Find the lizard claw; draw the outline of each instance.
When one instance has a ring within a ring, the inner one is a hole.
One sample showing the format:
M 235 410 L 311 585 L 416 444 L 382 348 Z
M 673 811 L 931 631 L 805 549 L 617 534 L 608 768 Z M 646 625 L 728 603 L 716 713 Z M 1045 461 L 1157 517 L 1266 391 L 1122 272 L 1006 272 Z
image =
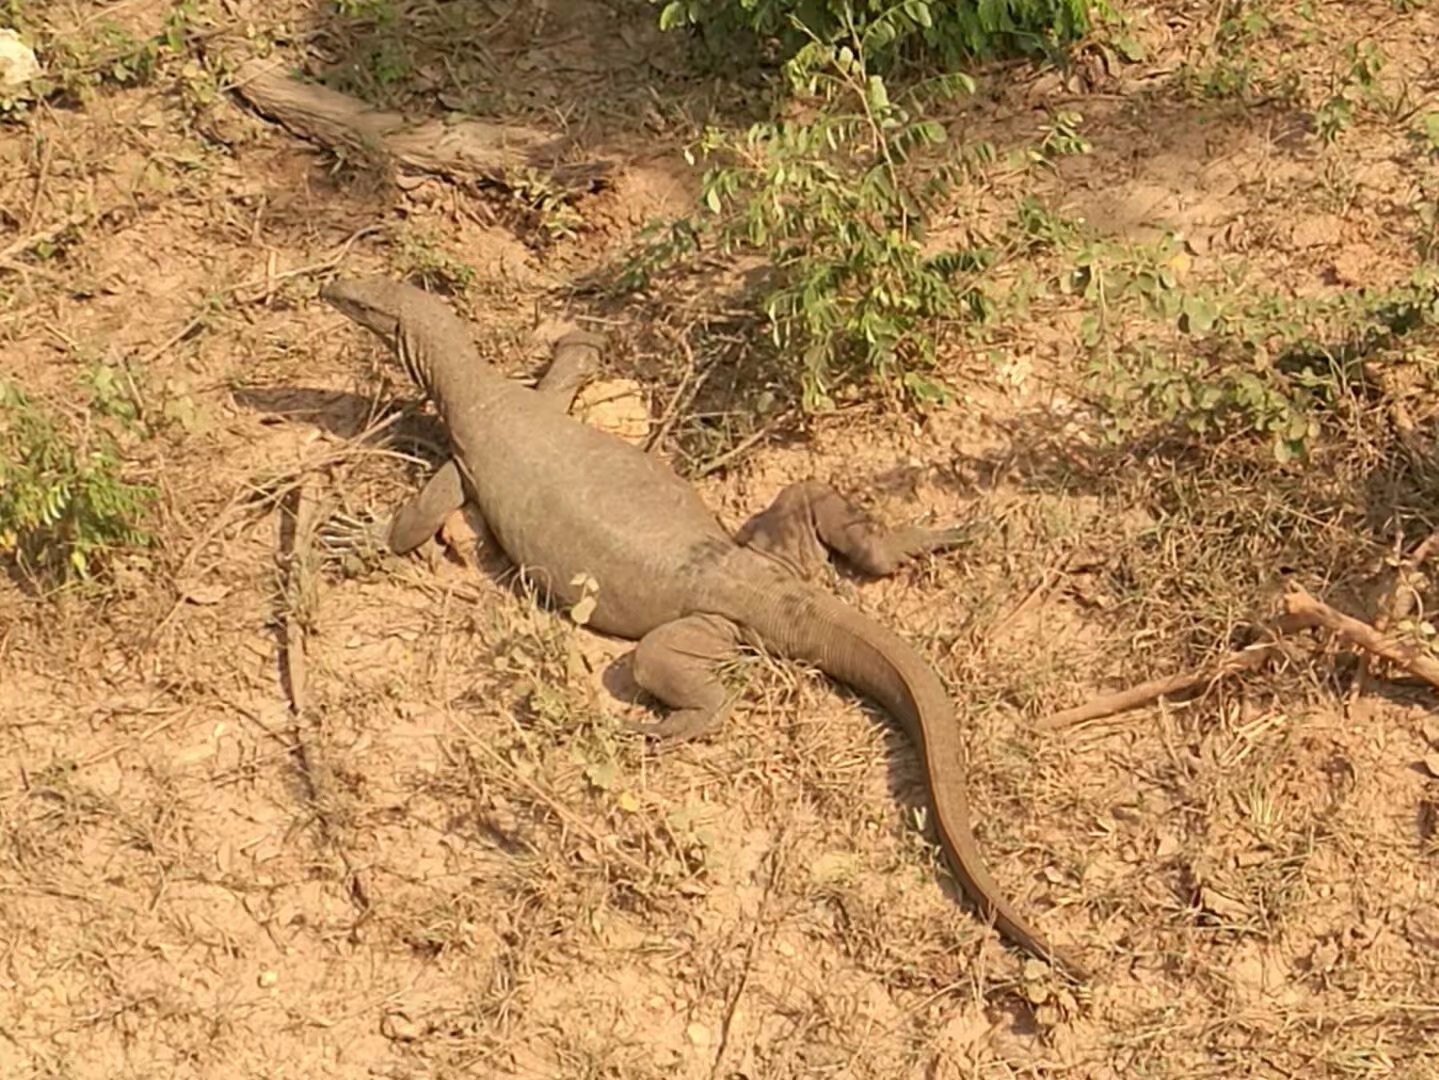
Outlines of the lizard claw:
M 327 560 L 338 561 L 347 571 L 377 565 L 388 552 L 387 538 L 389 522 L 378 518 L 369 511 L 362 511 L 357 517 L 337 510 L 327 517 L 316 529 L 316 538 Z

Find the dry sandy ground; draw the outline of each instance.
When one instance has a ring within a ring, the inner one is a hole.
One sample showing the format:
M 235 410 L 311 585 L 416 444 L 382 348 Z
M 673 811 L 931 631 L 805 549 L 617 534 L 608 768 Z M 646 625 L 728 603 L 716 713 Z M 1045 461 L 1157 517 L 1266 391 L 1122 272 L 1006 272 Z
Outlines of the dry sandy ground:
M 108 595 L 39 600 L 12 582 L 0 597 L 0 1077 L 1415 1077 L 1439 1075 L 1439 783 L 1422 764 L 1439 737 L 1429 696 L 1379 685 L 1351 700 L 1342 657 L 1321 654 L 1184 704 L 1045 735 L 1030 721 L 1099 689 L 1189 663 L 1265 599 L 1221 568 L 1236 536 L 1305 574 L 1356 581 L 1373 568 L 1327 564 L 1331 549 L 1383 559 L 1393 522 L 1350 491 L 1329 518 L 1295 524 L 1256 494 L 1246 514 L 1184 508 L 1185 476 L 1141 469 L 1047 484 L 1048 466 L 1093 447 L 1063 442 L 1084 300 L 1053 291 L 980 348 L 961 335 L 947 343 L 942 370 L 962 397 L 921 419 L 869 404 L 754 444 L 698 484 L 731 527 L 796 478 L 832 478 L 886 518 L 975 521 L 974 546 L 877 584 L 839 576 L 835 588 L 918 644 L 952 686 L 965 729 L 980 842 L 1008 894 L 1096 967 L 1092 983 L 1074 988 L 1004 945 L 961 904 L 924 831 L 922 786 L 911 748 L 884 718 L 814 673 L 753 658 L 744 704 L 720 739 L 656 756 L 623 734 L 607 668 L 626 650 L 539 609 L 494 568 L 414 558 L 340 568 L 285 550 L 284 492 L 301 485 L 314 506 L 384 510 L 422 475 L 395 455 L 410 444 L 358 437 L 389 402 L 411 396 L 371 341 L 314 297 L 326 274 L 382 270 L 455 285 L 484 352 L 517 376 L 539 372 L 555 324 L 587 321 L 611 334 L 607 376 L 638 379 L 652 424 L 695 374 L 680 344 L 730 301 L 698 284 L 684 302 L 604 305 L 569 287 L 657 214 L 687 211 L 697 184 L 677 150 L 724 89 L 697 76 L 645 3 L 399 2 L 388 30 L 300 0 L 226 0 L 193 5 L 202 36 L 131 86 L 123 38 L 160 33 L 173 6 L 152 0 L 30 0 L 19 5 L 47 60 L 108 78 L 0 125 L 0 247 L 56 228 L 54 250 L 21 244 L 0 267 L 3 372 L 70 417 L 83 417 L 93 364 L 128 372 L 143 423 L 124 440 L 134 474 L 160 488 L 156 549 L 123 564 Z M 1362 107 L 1330 146 L 1313 123 L 1354 42 L 1377 42 L 1410 107 L 1436 111 L 1435 12 L 1376 3 L 1240 5 L 1275 20 L 1251 41 L 1257 71 L 1295 73 L 1299 98 L 1238 105 L 1181 81 L 1180 61 L 1231 75 L 1216 30 L 1229 6 L 1201 2 L 1136 10 L 1146 61 L 1107 68 L 1090 52 L 1084 84 L 1005 74 L 968 120 L 1003 152 L 953 226 L 1031 194 L 1118 244 L 1182 232 L 1193 280 L 1221 280 L 1230 267 L 1297 297 L 1402 282 L 1418 262 L 1415 208 L 1439 186 L 1401 116 Z M 349 88 L 419 110 L 449 106 L 567 131 L 618 166 L 611 186 L 577 202 L 578 233 L 551 241 L 504 196 L 341 162 L 242 107 L 215 65 L 271 49 L 295 65 L 347 73 Z M 660 444 L 683 468 L 736 434 L 720 372 Z M 1003 151 L 1039 137 L 1046 100 L 1082 111 L 1092 152 L 1045 169 L 1005 164 Z M 281 664 L 285 625 L 305 629 L 307 711 L 292 717 Z M 1011 260 L 1009 274 L 1053 274 L 1070 250 Z

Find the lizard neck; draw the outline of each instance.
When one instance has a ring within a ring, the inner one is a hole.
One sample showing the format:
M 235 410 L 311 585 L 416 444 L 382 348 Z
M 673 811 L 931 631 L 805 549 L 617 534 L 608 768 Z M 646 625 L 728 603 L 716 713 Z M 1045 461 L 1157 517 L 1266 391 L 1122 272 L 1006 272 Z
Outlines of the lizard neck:
M 458 325 L 454 327 L 428 326 L 418 333 L 402 327 L 397 340 L 396 352 L 400 362 L 410 377 L 430 398 L 442 415 L 447 415 L 447 406 L 463 404 L 468 408 L 483 407 L 501 394 L 508 381 L 481 358 L 463 327 Z

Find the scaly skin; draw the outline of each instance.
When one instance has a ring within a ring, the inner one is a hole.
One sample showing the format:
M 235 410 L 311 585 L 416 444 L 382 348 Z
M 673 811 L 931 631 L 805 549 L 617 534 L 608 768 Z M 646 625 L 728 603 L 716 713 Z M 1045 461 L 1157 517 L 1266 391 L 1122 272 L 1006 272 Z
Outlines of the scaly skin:
M 935 671 L 903 640 L 798 575 L 790 559 L 732 539 L 688 484 L 659 459 L 567 416 L 552 398 L 509 381 L 481 361 L 463 324 L 442 301 L 412 287 L 381 278 L 331 282 L 320 293 L 326 301 L 385 340 L 438 408 L 450 434 L 465 489 L 506 554 L 562 604 L 574 604 L 583 594 L 575 579 L 586 576 L 599 584 L 589 625 L 602 632 L 641 642 L 636 661 L 644 660 L 649 687 L 672 705 L 694 690 L 700 700 L 712 689 L 682 663 L 695 660 L 694 648 L 665 651 L 664 631 L 679 624 L 686 639 L 722 647 L 740 639 L 811 664 L 881 704 L 900 721 L 921 754 L 939 840 L 958 879 L 983 913 L 1011 940 L 1080 979 L 1086 976 L 1079 964 L 1044 938 L 999 891 L 975 844 L 965 789 L 963 751 L 951 702 Z M 715 702 L 697 710 L 696 732 L 723 713 Z M 899 555 L 939 547 L 938 541 L 913 541 Z M 454 508 L 435 505 L 421 519 Z

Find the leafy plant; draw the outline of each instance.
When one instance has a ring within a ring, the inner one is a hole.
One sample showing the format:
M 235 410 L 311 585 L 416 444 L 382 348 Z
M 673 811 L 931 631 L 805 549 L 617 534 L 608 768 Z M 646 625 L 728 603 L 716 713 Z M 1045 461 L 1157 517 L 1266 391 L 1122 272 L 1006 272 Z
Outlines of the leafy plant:
M 817 43 L 821 48 L 851 39 L 856 29 L 867 37 L 868 70 L 873 73 L 887 72 L 902 55 L 935 61 L 946 70 L 969 60 L 1005 54 L 1048 52 L 1076 39 L 1088 29 L 1092 7 L 1108 11 L 1108 5 L 1085 0 L 835 0 L 651 0 L 663 4 L 659 21 L 662 29 L 691 28 L 697 30 L 712 49 L 731 50 L 738 38 L 757 51 L 767 46 L 787 61 Z
M 956 274 L 982 271 L 991 259 L 987 250 L 928 251 L 924 233 L 929 214 L 963 162 L 929 162 L 928 176 L 919 176 L 919 157 L 946 141 L 944 126 L 924 116 L 923 107 L 936 96 L 969 92 L 973 83 L 960 73 L 931 79 L 896 101 L 867 63 L 873 42 L 889 40 L 879 21 L 866 28 L 850 23 L 848 41 L 836 45 L 813 37 L 791 62 L 792 81 L 822 105 L 807 118 L 757 123 L 740 137 L 708 130 L 698 144 L 699 154 L 713 163 L 702 178 L 702 213 L 675 224 L 641 250 L 628 267 L 624 282 L 633 288 L 707 241 L 726 253 L 744 251 L 764 257 L 756 302 L 782 355 L 796 357 L 804 405 L 811 410 L 831 407 L 835 390 L 861 372 L 892 382 L 915 401 L 943 396 L 944 389 L 921 373 L 934 353 L 930 324 L 961 312 L 983 317 L 987 303 L 974 280 L 956 285 Z
M 536 170 L 527 168 L 519 171 L 508 178 L 509 188 L 515 203 L 520 208 L 528 229 L 541 234 L 547 243 L 576 237 L 584 222 L 581 214 L 575 208 L 567 192 L 548 177 Z
M 116 444 L 105 431 L 90 427 L 77 436 L 61 431 L 55 417 L 10 382 L 0 380 L 0 552 L 13 556 L 25 571 L 86 579 L 102 569 L 110 556 L 119 548 L 147 544 L 150 538 L 140 523 L 156 497 L 153 488 L 124 480 Z
M 400 234 L 397 256 L 398 267 L 406 278 L 411 279 L 424 288 L 458 296 L 464 295 L 474 284 L 477 276 L 474 268 L 449 254 L 434 236 L 421 229 L 410 228 Z
M 1170 350 L 1145 341 L 1100 355 L 1093 378 L 1111 434 L 1129 437 L 1147 426 L 1178 426 L 1195 434 L 1258 435 L 1269 439 L 1277 459 L 1283 463 L 1305 453 L 1308 442 L 1319 434 L 1324 416 L 1350 409 L 1367 382 L 1366 365 L 1420 331 L 1439 329 L 1439 282 L 1422 270 L 1404 287 L 1380 294 L 1345 292 L 1332 297 L 1297 299 L 1276 294 L 1247 295 L 1198 292 L 1176 294 L 1180 329 L 1188 336 L 1187 346 Z

